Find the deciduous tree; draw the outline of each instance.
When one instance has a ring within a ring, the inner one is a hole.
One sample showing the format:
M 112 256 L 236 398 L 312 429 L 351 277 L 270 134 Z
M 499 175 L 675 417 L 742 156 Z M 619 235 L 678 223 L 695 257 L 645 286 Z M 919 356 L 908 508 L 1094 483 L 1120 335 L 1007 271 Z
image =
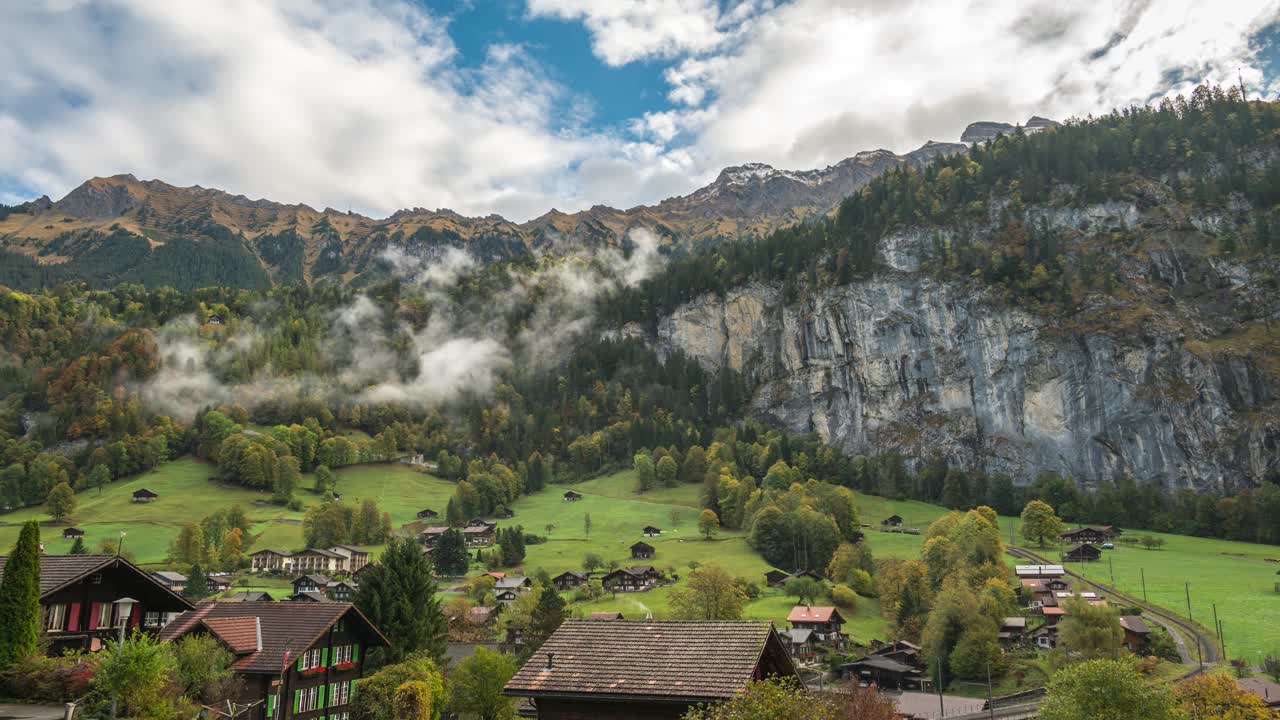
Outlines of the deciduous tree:
M 701 565 L 694 569 L 686 576 L 684 585 L 671 590 L 670 602 L 673 613 L 677 618 L 693 620 L 731 620 L 741 618 L 746 595 L 730 573 L 722 566 L 714 562 Z
M 1040 720 L 1146 720 L 1182 720 L 1182 715 L 1177 708 L 1172 694 L 1167 686 L 1148 683 L 1139 676 L 1131 662 L 1099 659 L 1069 665 L 1055 672 L 1048 688 L 1048 693 L 1039 711 Z
M 1050 540 L 1055 541 L 1061 536 L 1065 529 L 1063 522 L 1058 517 L 1051 506 L 1041 500 L 1033 500 L 1025 506 L 1021 515 L 1021 534 L 1026 539 L 1037 543 L 1039 547 L 1045 547 Z

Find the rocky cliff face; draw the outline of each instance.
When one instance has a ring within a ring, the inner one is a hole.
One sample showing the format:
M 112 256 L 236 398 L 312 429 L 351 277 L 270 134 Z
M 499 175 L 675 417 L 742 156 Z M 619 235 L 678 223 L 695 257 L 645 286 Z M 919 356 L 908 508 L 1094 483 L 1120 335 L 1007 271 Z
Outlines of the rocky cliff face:
M 761 419 L 796 432 L 812 432 L 853 454 L 900 451 L 915 459 L 941 453 L 953 461 L 1026 480 L 1049 470 L 1086 482 L 1125 475 L 1175 488 L 1216 489 L 1251 485 L 1279 470 L 1280 428 L 1275 377 L 1265 353 L 1223 350 L 1189 340 L 1186 327 L 1170 318 L 1207 316 L 1189 293 L 1178 297 L 1179 268 L 1193 267 L 1197 282 L 1226 289 L 1243 274 L 1237 290 L 1248 293 L 1250 268 L 1218 265 L 1181 247 L 1139 254 L 1124 271 L 1137 274 L 1135 293 L 1169 298 L 1166 318 L 1157 310 L 1138 333 L 1039 314 L 1001 299 L 995 291 L 923 271 L 930 233 L 904 230 L 884 239 L 882 257 L 884 269 L 868 280 L 817 291 L 790 303 L 773 287 L 748 285 L 720 298 L 709 296 L 683 306 L 660 324 L 656 340 L 662 351 L 683 350 L 707 366 L 741 369 L 754 384 L 753 413 Z M 1134 205 L 1119 204 L 1039 212 L 1054 226 L 1078 229 L 1084 236 L 1142 222 Z

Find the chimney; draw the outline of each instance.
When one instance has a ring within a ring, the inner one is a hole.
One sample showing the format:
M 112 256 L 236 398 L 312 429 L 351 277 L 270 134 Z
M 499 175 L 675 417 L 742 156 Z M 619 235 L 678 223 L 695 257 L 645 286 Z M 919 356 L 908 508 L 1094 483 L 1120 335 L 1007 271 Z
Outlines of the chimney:
M 547 656 L 546 670 L 553 670 L 553 663 L 554 653 L 550 651 Z

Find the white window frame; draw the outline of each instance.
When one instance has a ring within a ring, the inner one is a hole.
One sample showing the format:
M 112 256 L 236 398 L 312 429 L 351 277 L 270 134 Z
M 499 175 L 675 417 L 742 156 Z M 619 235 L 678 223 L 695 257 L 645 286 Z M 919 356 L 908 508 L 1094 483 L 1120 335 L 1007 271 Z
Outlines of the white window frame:
M 313 669 L 319 667 L 321 663 L 322 657 L 320 649 L 314 649 L 304 652 L 302 658 L 302 665 L 299 669 L 303 671 Z
M 101 602 L 97 608 L 97 629 L 111 629 L 116 627 L 114 621 L 115 607 L 114 603 Z
M 309 688 L 301 689 L 300 708 L 300 712 L 309 712 L 318 708 L 318 696 L 319 686 L 313 686 Z
M 349 704 L 350 696 L 351 681 L 335 682 L 334 689 L 334 695 L 329 704 L 331 706 Z
M 333 664 L 335 665 L 352 661 L 353 653 L 353 645 L 344 645 L 333 647 Z
M 59 632 L 65 630 L 67 626 L 68 614 L 68 604 L 58 603 L 56 604 L 51 604 L 45 607 L 45 626 L 44 628 L 46 632 Z

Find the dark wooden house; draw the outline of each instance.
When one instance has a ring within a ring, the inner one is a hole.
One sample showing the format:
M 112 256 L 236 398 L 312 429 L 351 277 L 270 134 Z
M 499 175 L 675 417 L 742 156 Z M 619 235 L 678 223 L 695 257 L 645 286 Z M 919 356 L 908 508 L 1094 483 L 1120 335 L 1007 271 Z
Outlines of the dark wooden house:
M 1121 615 L 1120 622 L 1123 632 L 1123 644 L 1131 652 L 1140 656 L 1147 654 L 1151 630 L 1140 615 Z
M 765 573 L 766 585 L 769 587 L 778 587 L 782 585 L 791 578 L 791 574 L 776 569 L 772 569 Z
M 152 574 L 142 570 L 123 558 L 109 555 L 41 555 L 40 599 L 45 633 L 50 641 L 49 652 L 56 655 L 65 650 L 95 651 L 101 648 L 105 640 L 117 637 L 121 624 L 146 631 L 158 631 L 174 616 L 192 608 L 191 603 L 162 583 Z M 7 558 L 0 557 L 0 578 Z
M 924 671 L 912 665 L 890 657 L 872 654 L 855 661 L 841 665 L 842 675 L 868 685 L 875 685 L 881 689 L 902 690 L 926 690 L 929 682 Z
M 588 576 L 584 573 L 572 571 L 567 571 L 551 579 L 557 590 L 562 592 L 577 589 L 588 582 Z
M 1061 539 L 1064 543 L 1083 544 L 1100 544 L 1110 539 L 1108 535 L 1103 529 L 1092 527 L 1083 527 L 1068 531 L 1062 534 Z
M 630 550 L 632 559 L 654 559 L 656 552 L 655 547 L 645 542 L 641 541 L 630 546 Z
M 85 534 L 83 530 L 73 527 L 68 527 L 63 530 L 62 537 L 65 539 L 71 539 L 83 537 Z
M 416 513 L 416 519 L 433 519 L 438 517 L 438 513 L 432 509 L 422 509 Z
M 498 523 L 489 521 L 482 518 L 477 517 L 468 521 L 466 527 L 474 527 L 479 528 L 486 527 L 492 529 L 496 529 Z
M 467 547 L 485 547 L 493 544 L 496 532 L 495 529 L 496 525 L 474 526 L 469 526 L 462 529 L 464 540 Z
M 237 701 L 247 704 L 259 703 L 238 719 L 255 720 L 294 718 L 343 718 L 349 711 L 354 683 L 364 676 L 364 661 L 369 649 L 389 645 L 380 632 L 352 605 L 345 603 L 205 602 L 177 619 L 162 631 L 160 638 L 173 641 L 192 634 L 211 635 L 225 645 L 235 658 L 231 667 L 242 683 Z
M 695 705 L 720 703 L 738 696 L 752 681 L 776 677 L 790 678 L 802 682 L 782 641 L 769 622 L 722 622 L 630 621 L 602 622 L 568 620 L 561 625 L 507 684 L 503 694 L 530 700 L 530 716 L 543 720 L 677 720 Z
M 1097 546 L 1089 544 L 1081 544 L 1073 547 L 1064 552 L 1062 558 L 1066 562 L 1077 562 L 1096 561 L 1100 559 L 1102 552 Z
M 662 577 L 662 573 L 652 566 L 636 566 L 638 567 L 620 568 L 606 575 L 602 579 L 603 589 L 608 592 L 641 592 L 649 590 L 656 586 Z
M 577 492 L 572 490 L 567 490 L 563 495 L 563 499 L 566 501 L 577 501 L 582 499 L 583 495 Z
M 159 498 L 159 494 L 144 488 L 132 492 L 132 501 L 138 503 L 151 502 Z
M 652 537 L 661 536 L 662 531 L 659 527 L 649 525 L 651 526 L 645 526 L 642 531 L 642 535 L 645 537 Z
M 903 523 L 903 519 L 900 515 L 894 514 L 883 520 L 881 524 L 884 526 L 893 527 L 900 527 Z

